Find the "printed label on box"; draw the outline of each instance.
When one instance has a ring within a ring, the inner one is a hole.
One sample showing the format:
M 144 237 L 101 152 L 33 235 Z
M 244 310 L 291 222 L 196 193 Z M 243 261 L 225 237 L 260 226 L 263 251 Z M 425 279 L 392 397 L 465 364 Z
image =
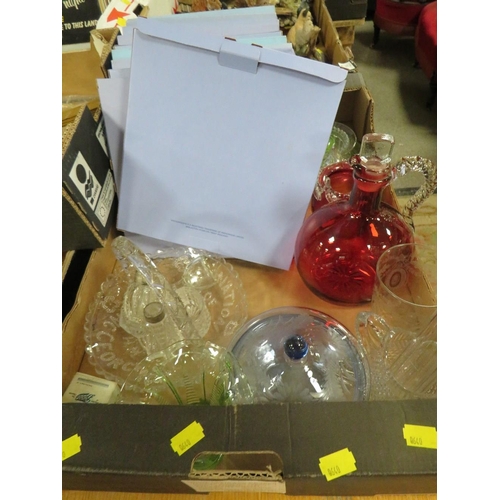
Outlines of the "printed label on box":
M 194 421 L 193 422 L 176 435 L 171 439 L 171 447 L 179 456 L 188 450 L 202 439 L 204 438 L 204 434 L 203 427 L 198 422 Z
M 62 441 L 62 459 L 63 461 L 80 452 L 82 443 L 81 438 L 78 434 L 76 434 Z
M 353 453 L 347 448 L 343 449 L 320 458 L 319 463 L 319 467 L 322 473 L 328 481 L 332 480 L 357 470 L 355 463 L 356 463 Z
M 108 172 L 106 178 L 105 182 L 96 210 L 96 214 L 99 219 L 105 227 L 112 207 L 115 193 L 114 186 L 114 180 L 111 172 Z
M 437 449 L 437 432 L 436 427 L 406 424 L 403 427 L 403 436 L 406 441 L 407 446 L 423 448 Z
M 106 140 L 103 115 L 101 115 L 100 119 L 99 119 L 96 132 L 96 136 L 103 149 L 105 153 L 108 157 L 109 159 L 109 154 L 107 145 Z
M 79 151 L 71 169 L 69 175 L 77 189 L 79 190 L 85 200 L 93 211 L 95 211 L 97 203 L 102 187 L 80 150 Z

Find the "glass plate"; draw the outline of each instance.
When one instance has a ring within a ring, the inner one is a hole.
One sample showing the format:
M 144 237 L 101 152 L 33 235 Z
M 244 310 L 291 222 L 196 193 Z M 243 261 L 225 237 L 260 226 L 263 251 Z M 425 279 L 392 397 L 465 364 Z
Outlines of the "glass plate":
M 175 289 L 181 291 L 180 296 L 182 300 L 185 295 L 182 290 L 191 289 L 193 293 L 200 294 L 210 315 L 210 326 L 203 330 L 203 338 L 224 347 L 228 344 L 233 334 L 247 319 L 247 305 L 246 294 L 238 274 L 231 265 L 221 257 L 206 252 L 185 247 L 176 246 L 163 249 L 150 256 L 157 267 Z M 126 274 L 118 264 L 102 285 L 86 315 L 84 337 L 89 360 L 99 375 L 121 385 L 139 361 L 143 360 L 147 354 L 138 340 L 120 327 L 119 322 L 123 298 L 129 284 Z

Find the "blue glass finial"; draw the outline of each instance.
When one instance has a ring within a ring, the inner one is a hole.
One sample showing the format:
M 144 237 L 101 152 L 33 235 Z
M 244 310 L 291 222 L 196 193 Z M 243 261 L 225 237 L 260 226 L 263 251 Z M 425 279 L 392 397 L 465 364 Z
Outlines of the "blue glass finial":
M 307 354 L 308 350 L 308 346 L 304 338 L 300 335 L 293 335 L 286 340 L 284 344 L 284 350 L 286 354 L 290 359 L 297 360 L 301 359 Z

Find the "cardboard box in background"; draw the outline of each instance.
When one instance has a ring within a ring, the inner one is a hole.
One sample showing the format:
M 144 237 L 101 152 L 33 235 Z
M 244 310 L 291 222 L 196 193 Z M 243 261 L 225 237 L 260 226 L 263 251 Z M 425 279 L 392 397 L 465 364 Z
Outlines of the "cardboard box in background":
M 374 118 L 374 101 L 369 91 L 366 86 L 361 73 L 349 73 L 346 80 L 346 85 L 337 113 L 335 120 L 344 124 L 352 128 L 360 143 L 364 134 L 375 131 Z
M 66 129 L 63 135 L 62 176 L 62 251 L 86 249 L 92 249 L 102 247 L 111 229 L 116 223 L 117 201 L 116 189 L 105 142 L 102 116 L 98 110 L 95 119 L 88 107 L 84 104 L 73 122 Z
M 108 28 L 106 29 L 96 29 L 91 31 L 90 35 L 91 39 L 91 43 L 99 60 L 99 66 L 100 72 L 98 78 L 108 78 L 108 71 L 111 67 L 111 51 L 116 42 L 116 39 L 120 32 L 118 28 Z
M 97 79 L 103 77 L 99 50 L 103 44 L 99 43 L 99 39 L 91 36 L 87 33 L 87 40 L 90 40 L 90 48 L 83 50 L 62 53 L 62 123 L 64 127 L 73 121 L 79 112 L 82 105 L 86 104 L 92 111 L 96 111 L 99 106 L 99 99 L 97 83 Z
M 367 0 L 324 0 L 326 6 L 330 14 L 333 21 L 348 20 L 360 19 L 366 17 L 367 9 Z
M 281 492 L 290 495 L 361 495 L 423 493 L 435 493 L 437 488 L 437 453 L 435 449 L 409 447 L 403 438 L 404 424 L 437 427 L 437 400 L 381 401 L 247 405 L 234 407 L 62 404 L 62 440 L 78 435 L 82 445 L 80 451 L 62 462 L 62 489 L 80 490 L 187 493 L 217 491 Z M 294 266 L 287 272 L 240 261 L 229 260 L 240 276 L 247 295 L 249 318 L 271 308 L 286 305 L 310 307 L 331 315 L 353 332 L 356 314 L 365 306 L 351 307 L 331 305 L 314 296 L 302 282 Z M 75 304 L 64 320 L 62 331 L 63 364 L 62 369 L 62 394 L 77 371 L 97 375 L 85 352 L 84 329 L 86 315 L 101 285 L 116 265 L 109 235 L 104 247 L 93 251 L 81 282 Z M 373 101 L 367 89 L 362 87 L 344 92 L 337 119 L 353 127 L 360 140 L 364 133 L 373 131 Z M 356 471 L 328 482 L 319 467 L 319 458 L 348 447 L 356 459 Z M 199 422 L 206 437 L 179 457 L 172 449 L 169 440 L 193 422 Z M 211 470 L 195 470 L 193 463 L 203 453 L 222 454 L 222 460 Z
M 340 63 L 347 63 L 351 58 L 351 52 L 344 49 L 337 30 L 333 24 L 331 16 L 325 4 L 325 0 L 312 0 L 311 10 L 315 24 L 321 29 L 320 38 L 323 42 L 325 54 L 325 59 L 327 63 L 338 65 Z
M 330 64 L 347 63 L 351 57 L 350 51 L 346 51 L 342 44 L 337 31 L 332 22 L 331 16 L 325 4 L 325 0 L 313 0 L 311 3 L 311 9 L 315 24 L 321 28 L 319 37 L 325 53 L 325 61 Z M 105 77 L 107 77 L 107 72 L 111 66 L 111 52 L 120 30 L 116 29 L 96 29 L 91 31 L 91 37 L 95 46 L 97 47 L 101 58 L 101 70 Z M 147 17 L 147 13 L 143 13 L 143 17 Z M 175 14 L 179 16 L 185 14 Z M 95 40 L 100 40 L 97 44 Z
M 71 52 L 62 52 L 62 94 L 63 98 L 68 96 L 93 97 L 98 97 L 97 78 L 102 78 L 102 73 L 100 63 L 100 56 L 91 36 L 87 33 L 87 41 L 91 41 L 89 49 Z

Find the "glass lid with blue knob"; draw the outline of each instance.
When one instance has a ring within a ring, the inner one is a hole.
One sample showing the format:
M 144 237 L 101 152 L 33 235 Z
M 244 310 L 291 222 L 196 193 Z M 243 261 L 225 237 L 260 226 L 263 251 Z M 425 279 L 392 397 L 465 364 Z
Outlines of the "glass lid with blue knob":
M 238 330 L 228 348 L 235 356 L 244 372 L 253 391 L 256 402 L 358 401 L 368 399 L 369 391 L 369 372 L 364 349 L 350 332 L 339 322 L 327 314 L 311 309 L 299 307 L 281 307 L 266 311 L 250 320 Z

